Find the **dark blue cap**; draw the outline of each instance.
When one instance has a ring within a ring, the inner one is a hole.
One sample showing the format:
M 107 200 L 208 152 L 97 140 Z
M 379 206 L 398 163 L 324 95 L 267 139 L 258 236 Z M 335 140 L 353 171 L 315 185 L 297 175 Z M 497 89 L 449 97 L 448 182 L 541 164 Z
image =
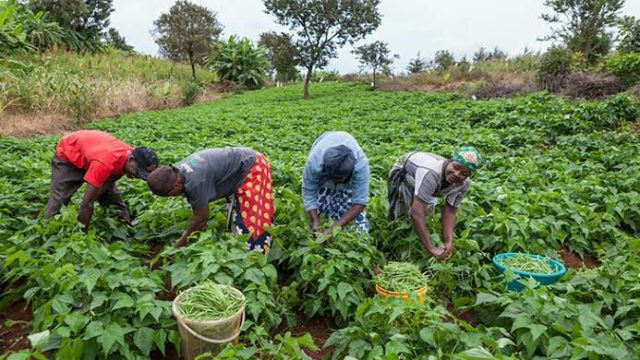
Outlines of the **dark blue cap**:
M 158 158 L 154 151 L 148 148 L 144 147 L 138 147 L 133 150 L 132 155 L 138 166 L 138 177 L 144 180 L 146 180 L 149 174 L 148 167 L 153 165 L 158 166 L 159 162 Z
M 344 145 L 340 145 L 326 149 L 323 158 L 323 169 L 326 175 L 333 179 L 339 179 L 344 181 L 348 181 L 352 175 L 355 167 L 356 160 L 353 151 Z

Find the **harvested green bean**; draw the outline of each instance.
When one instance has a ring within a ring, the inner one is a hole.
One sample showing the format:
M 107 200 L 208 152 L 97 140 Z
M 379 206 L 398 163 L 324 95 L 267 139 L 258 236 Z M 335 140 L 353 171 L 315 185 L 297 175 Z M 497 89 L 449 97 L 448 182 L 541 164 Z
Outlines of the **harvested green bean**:
M 184 294 L 177 305 L 179 311 L 186 319 L 198 321 L 202 321 L 217 320 L 229 317 L 238 312 L 245 300 L 234 292 L 230 286 L 217 284 L 209 281 L 201 284 L 193 288 Z
M 516 254 L 516 255 L 504 258 L 500 260 L 500 263 L 506 267 L 512 270 L 516 270 L 539 274 L 549 274 L 554 273 L 554 269 L 550 266 L 549 258 L 535 258 L 528 256 L 524 254 Z
M 380 275 L 376 276 L 375 280 L 377 285 L 389 291 L 400 292 L 408 292 L 415 291 L 427 285 L 428 278 L 425 274 L 421 273 L 419 268 L 415 265 L 411 263 L 397 262 L 389 262 L 384 268 Z

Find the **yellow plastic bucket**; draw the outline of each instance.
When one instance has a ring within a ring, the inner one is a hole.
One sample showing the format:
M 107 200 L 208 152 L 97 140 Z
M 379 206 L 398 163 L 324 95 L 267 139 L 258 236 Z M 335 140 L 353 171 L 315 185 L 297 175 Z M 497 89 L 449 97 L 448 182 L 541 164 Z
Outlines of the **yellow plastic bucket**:
M 178 328 L 181 338 L 181 350 L 182 357 L 186 360 L 192 360 L 202 353 L 211 352 L 214 356 L 223 348 L 225 344 L 230 342 L 236 344 L 239 342 L 239 337 L 242 325 L 245 320 L 245 307 L 244 305 L 233 315 L 227 318 L 217 320 L 205 321 L 195 321 L 184 318 L 180 313 L 177 305 L 184 294 L 188 293 L 190 289 L 183 292 L 174 299 L 172 306 L 172 311 L 178 323 Z M 231 286 L 232 291 L 239 295 L 244 300 L 244 294 Z
M 410 303 L 411 299 L 410 293 L 402 293 L 390 291 L 383 288 L 376 284 L 375 288 L 377 293 L 384 299 L 388 297 L 392 297 L 400 299 L 406 303 Z M 425 300 L 425 296 L 428 290 L 428 286 L 425 286 L 415 291 L 416 296 L 417 294 L 417 299 L 420 304 L 423 304 Z

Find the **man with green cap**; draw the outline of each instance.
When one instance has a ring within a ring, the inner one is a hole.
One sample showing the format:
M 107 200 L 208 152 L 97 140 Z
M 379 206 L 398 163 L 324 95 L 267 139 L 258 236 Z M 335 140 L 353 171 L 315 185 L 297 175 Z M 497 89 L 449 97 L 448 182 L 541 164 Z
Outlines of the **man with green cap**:
M 394 165 L 389 174 L 388 180 L 389 218 L 395 220 L 402 216 L 409 215 L 414 230 L 425 248 L 434 256 L 440 259 L 446 259 L 451 256 L 453 249 L 453 236 L 457 209 L 465 196 L 471 182 L 469 178 L 481 163 L 481 156 L 477 149 L 471 146 L 465 146 L 454 152 L 451 159 L 446 159 L 438 155 L 426 152 L 412 152 L 401 157 Z M 444 249 L 434 246 L 426 224 L 425 215 L 437 205 L 438 198 L 445 198 L 446 202 L 441 215 L 442 234 Z

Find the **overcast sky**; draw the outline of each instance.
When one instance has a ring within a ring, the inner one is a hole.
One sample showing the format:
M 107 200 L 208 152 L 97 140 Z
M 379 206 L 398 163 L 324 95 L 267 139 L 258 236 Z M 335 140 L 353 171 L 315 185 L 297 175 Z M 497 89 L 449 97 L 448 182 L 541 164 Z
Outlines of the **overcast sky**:
M 422 57 L 431 58 L 437 50 L 444 49 L 452 51 L 457 58 L 464 56 L 471 58 L 474 52 L 481 47 L 492 49 L 496 46 L 512 55 L 520 53 L 527 47 L 535 51 L 546 49 L 549 44 L 535 40 L 549 34 L 549 25 L 540 19 L 540 14 L 546 11 L 542 0 L 381 0 L 379 11 L 382 15 L 382 24 L 375 32 L 367 37 L 361 44 L 379 40 L 388 43 L 391 50 L 401 57 L 392 66 L 397 71 L 402 71 L 419 50 Z M 158 55 L 158 49 L 151 34 L 154 21 L 174 4 L 175 0 L 113 0 L 115 10 L 111 16 L 111 25 L 116 28 L 137 51 L 147 54 Z M 216 12 L 219 20 L 224 26 L 223 37 L 234 34 L 257 41 L 261 32 L 274 31 L 288 30 L 274 23 L 275 17 L 264 13 L 263 0 L 191 0 Z M 331 61 L 327 69 L 338 69 L 341 73 L 356 72 L 360 69 L 349 44 L 339 51 L 339 57 Z M 640 17 L 640 0 L 627 0 L 622 14 Z

